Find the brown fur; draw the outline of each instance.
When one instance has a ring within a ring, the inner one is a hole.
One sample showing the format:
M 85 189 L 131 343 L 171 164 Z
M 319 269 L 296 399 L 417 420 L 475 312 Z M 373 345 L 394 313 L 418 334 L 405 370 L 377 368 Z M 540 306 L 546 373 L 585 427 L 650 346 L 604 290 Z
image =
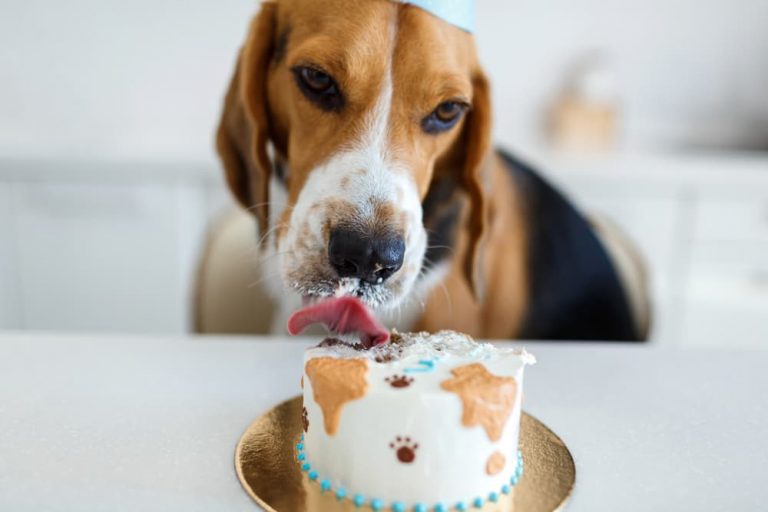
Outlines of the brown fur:
M 442 286 L 435 289 L 430 295 L 423 315 L 414 327 L 415 330 L 435 331 L 441 329 L 453 329 L 483 338 L 512 338 L 520 331 L 528 299 L 527 265 L 525 260 L 527 235 L 521 212 L 521 199 L 514 188 L 510 187 L 508 172 L 496 156 L 491 161 L 491 182 L 486 198 L 488 209 L 486 220 L 487 227 L 480 253 L 482 260 L 480 274 L 485 284 L 485 293 L 481 302 L 476 299 L 464 276 L 463 260 L 455 257 L 451 263 L 451 269 Z M 455 250 L 458 255 L 464 254 L 471 238 L 468 229 L 460 231 Z

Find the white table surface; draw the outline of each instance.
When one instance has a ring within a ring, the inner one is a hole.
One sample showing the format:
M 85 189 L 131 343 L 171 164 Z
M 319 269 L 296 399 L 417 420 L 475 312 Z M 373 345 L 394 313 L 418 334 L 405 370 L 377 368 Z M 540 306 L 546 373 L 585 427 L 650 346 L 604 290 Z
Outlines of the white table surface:
M 298 393 L 302 350 L 307 341 L 243 338 L 186 338 L 0 333 L 0 511 L 252 511 L 257 509 L 240 487 L 233 468 L 234 446 L 247 425 L 265 409 Z M 568 511 L 767 510 L 768 501 L 768 351 L 671 351 L 652 346 L 526 343 L 540 361 L 525 374 L 526 410 L 547 424 L 565 440 L 577 463 L 577 484 Z

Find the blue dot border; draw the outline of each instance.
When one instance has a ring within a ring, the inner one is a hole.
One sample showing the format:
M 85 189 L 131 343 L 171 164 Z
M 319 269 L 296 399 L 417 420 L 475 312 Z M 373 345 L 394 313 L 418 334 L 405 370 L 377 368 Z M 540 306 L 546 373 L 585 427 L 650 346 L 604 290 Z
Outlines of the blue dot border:
M 374 512 L 381 512 L 388 508 L 394 512 L 448 512 L 452 511 L 463 512 L 482 508 L 486 502 L 497 502 L 502 494 L 507 495 L 511 493 L 513 487 L 518 484 L 523 475 L 523 459 L 522 452 L 518 450 L 516 467 L 507 484 L 502 485 L 498 491 L 492 491 L 483 497 L 477 497 L 455 503 L 451 506 L 440 503 L 430 505 L 423 503 L 416 503 L 410 506 L 396 500 L 386 506 L 382 499 L 373 497 L 369 499 L 360 494 L 352 493 L 343 488 L 334 488 L 329 479 L 323 478 L 313 469 L 304 452 L 304 434 L 301 434 L 299 442 L 295 445 L 296 451 L 296 460 L 300 465 L 300 470 L 306 474 L 311 481 L 318 482 L 322 493 L 328 493 L 334 495 L 337 501 L 349 501 L 358 509 L 367 506 Z

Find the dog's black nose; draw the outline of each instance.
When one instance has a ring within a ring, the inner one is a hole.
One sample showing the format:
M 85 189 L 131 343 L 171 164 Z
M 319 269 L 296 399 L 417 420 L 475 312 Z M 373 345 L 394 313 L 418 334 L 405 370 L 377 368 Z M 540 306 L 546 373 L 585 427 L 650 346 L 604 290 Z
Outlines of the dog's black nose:
M 328 250 L 330 263 L 336 270 L 340 277 L 355 277 L 370 283 L 379 284 L 396 272 L 402 265 L 406 246 L 402 237 L 389 235 L 385 236 L 368 235 L 357 230 L 339 227 L 331 231 Z

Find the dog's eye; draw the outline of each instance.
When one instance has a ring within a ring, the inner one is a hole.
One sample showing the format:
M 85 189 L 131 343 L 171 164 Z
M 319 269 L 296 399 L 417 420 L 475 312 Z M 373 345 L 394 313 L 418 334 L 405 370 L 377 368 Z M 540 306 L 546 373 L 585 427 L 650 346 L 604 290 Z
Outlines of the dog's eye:
M 434 134 L 449 130 L 460 120 L 463 114 L 468 108 L 467 104 L 457 101 L 445 101 L 439 105 L 435 110 L 422 120 L 422 129 L 427 133 Z
M 297 84 L 304 95 L 311 101 L 323 110 L 330 111 L 339 109 L 343 104 L 343 98 L 334 79 L 328 74 L 315 68 L 308 66 L 298 66 L 292 69 L 294 74 Z
M 460 115 L 463 111 L 463 106 L 457 102 L 452 101 L 448 101 L 440 104 L 435 111 L 437 118 L 441 121 L 447 123 L 452 121 Z
M 321 71 L 307 67 L 303 67 L 300 71 L 302 80 L 306 86 L 314 92 L 319 93 L 335 93 L 335 84 L 329 75 Z

